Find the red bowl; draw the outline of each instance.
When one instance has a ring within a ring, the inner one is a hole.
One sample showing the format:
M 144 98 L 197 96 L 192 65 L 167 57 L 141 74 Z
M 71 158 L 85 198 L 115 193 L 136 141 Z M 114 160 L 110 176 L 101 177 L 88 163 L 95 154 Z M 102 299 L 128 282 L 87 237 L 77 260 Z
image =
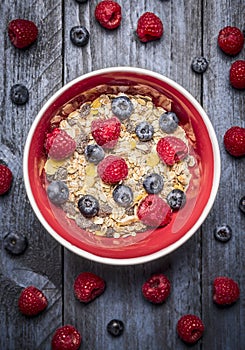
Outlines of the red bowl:
M 218 143 L 214 130 L 208 117 L 198 102 L 182 87 L 170 79 L 156 73 L 144 69 L 127 67 L 114 67 L 99 70 L 84 75 L 70 82 L 54 94 L 41 109 L 34 121 L 27 137 L 24 153 L 23 169 L 26 189 L 32 208 L 45 229 L 59 242 L 65 247 L 79 255 L 98 262 L 116 265 L 129 265 L 147 262 L 165 255 L 179 247 L 193 235 L 201 225 L 207 216 L 214 202 L 218 189 L 220 177 L 220 156 Z M 193 175 L 187 194 L 187 203 L 178 213 L 174 213 L 174 217 L 170 224 L 164 227 L 138 234 L 134 237 L 122 238 L 117 239 L 101 237 L 85 232 L 76 225 L 74 221 L 68 219 L 63 211 L 51 204 L 47 197 L 42 174 L 45 158 L 43 147 L 46 133 L 49 127 L 51 119 L 64 104 L 76 98 L 83 102 L 99 95 L 105 87 L 109 91 L 111 86 L 126 86 L 130 92 L 136 91 L 142 94 L 151 96 L 157 105 L 159 95 L 163 94 L 172 100 L 172 109 L 178 116 L 181 125 L 185 130 L 194 153 L 198 161 L 199 172 L 198 176 Z

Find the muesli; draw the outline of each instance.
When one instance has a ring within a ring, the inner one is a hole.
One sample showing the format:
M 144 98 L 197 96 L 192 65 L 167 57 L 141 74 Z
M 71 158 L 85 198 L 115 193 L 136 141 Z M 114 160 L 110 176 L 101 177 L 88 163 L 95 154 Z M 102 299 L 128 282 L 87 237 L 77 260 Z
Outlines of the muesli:
M 115 93 L 103 93 L 90 101 L 63 106 L 64 117 L 56 116 L 51 120 L 52 131 L 48 132 L 45 147 L 48 156 L 44 167 L 46 175 L 46 189 L 50 201 L 63 209 L 69 219 L 74 220 L 79 227 L 98 236 L 118 238 L 123 237 L 134 236 L 150 227 L 166 226 L 170 223 L 173 213 L 181 209 L 186 203 L 186 195 L 192 176 L 191 171 L 195 166 L 198 172 L 197 162 L 194 155 L 190 151 L 190 145 L 185 131 L 179 124 L 179 120 L 175 113 L 171 112 L 171 101 L 164 96 L 162 105 L 155 105 L 151 96 L 119 92 Z

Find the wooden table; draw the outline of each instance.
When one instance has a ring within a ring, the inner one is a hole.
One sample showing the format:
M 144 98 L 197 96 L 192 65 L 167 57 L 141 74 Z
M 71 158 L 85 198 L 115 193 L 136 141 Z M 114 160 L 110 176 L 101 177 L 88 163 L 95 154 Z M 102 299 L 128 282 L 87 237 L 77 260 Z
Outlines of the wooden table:
M 245 164 L 244 159 L 235 159 L 224 150 L 223 135 L 228 128 L 234 125 L 244 126 L 244 92 L 231 88 L 228 77 L 230 65 L 236 59 L 244 59 L 245 48 L 237 57 L 228 57 L 217 48 L 217 36 L 220 29 L 227 25 L 235 25 L 243 30 L 245 10 L 243 0 L 189 0 L 161 1 L 117 0 L 122 5 L 123 17 L 119 30 L 108 31 L 101 27 L 94 18 L 94 10 L 98 0 L 79 5 L 75 0 L 7 1 L 0 2 L 0 60 L 2 67 L 0 74 L 1 141 L 0 158 L 7 162 L 14 175 L 14 182 L 10 194 L 0 197 L 1 232 L 0 309 L 0 350 L 19 350 L 50 349 L 50 342 L 55 329 L 63 324 L 72 324 L 78 328 L 83 338 L 81 349 L 98 350 L 167 350 L 188 348 L 176 335 L 176 322 L 183 314 L 194 313 L 201 317 L 206 327 L 204 337 L 192 348 L 211 350 L 241 350 L 245 348 L 245 275 L 244 271 L 245 255 L 244 243 L 245 233 L 245 217 L 238 208 L 239 199 L 245 194 L 244 182 Z M 95 263 L 79 257 L 60 246 L 43 228 L 34 214 L 25 192 L 22 170 L 23 147 L 30 127 L 39 109 L 57 89 L 80 75 L 100 68 L 120 65 L 146 68 L 170 77 L 189 91 L 203 106 L 210 118 L 218 137 L 222 161 L 222 172 L 220 186 L 215 204 L 203 225 L 189 241 L 176 251 L 165 257 L 143 265 L 116 267 Z M 88 305 L 83 305 L 75 299 L 73 292 L 73 280 L 81 271 L 91 271 L 103 277 L 108 284 L 104 294 Z M 11 45 L 6 30 L 9 21 L 15 18 L 26 18 L 34 21 L 40 30 L 37 42 L 26 50 L 19 50 Z M 17 301 L 22 287 L 33 284 L 44 291 L 49 301 L 48 309 L 35 318 L 26 318 L 18 312 Z M 150 275 L 161 271 L 169 277 L 172 287 L 171 295 L 165 303 L 159 306 L 153 305 L 144 300 L 141 293 L 141 286 Z M 239 283 L 241 290 L 240 300 L 229 308 L 219 308 L 212 302 L 212 280 L 219 275 L 229 276 Z M 137 18 L 146 11 L 152 11 L 162 19 L 165 31 L 160 41 L 143 44 L 136 39 L 135 33 Z M 28 249 L 21 256 L 11 256 L 3 247 L 3 238 L 8 231 L 22 231 L 28 238 Z M 68 35 L 72 26 L 84 24 L 90 32 L 90 41 L 86 47 L 80 49 L 72 44 Z M 23 106 L 15 106 L 10 99 L 9 92 L 12 85 L 20 82 L 28 87 L 30 94 L 29 102 Z M 233 238 L 226 244 L 216 241 L 213 236 L 214 227 L 221 223 L 228 223 L 233 229 Z M 113 318 L 120 318 L 125 323 L 125 332 L 121 337 L 113 339 L 106 331 L 106 325 Z M 202 75 L 194 74 L 189 65 L 195 55 L 204 55 L 209 61 L 209 69 Z

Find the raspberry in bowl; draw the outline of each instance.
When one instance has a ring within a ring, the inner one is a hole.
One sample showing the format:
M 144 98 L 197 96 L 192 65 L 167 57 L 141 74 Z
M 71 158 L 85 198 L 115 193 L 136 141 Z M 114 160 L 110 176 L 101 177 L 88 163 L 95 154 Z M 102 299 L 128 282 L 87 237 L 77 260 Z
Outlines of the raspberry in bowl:
M 42 108 L 34 121 L 27 138 L 24 153 L 24 177 L 26 189 L 32 207 L 38 218 L 48 232 L 65 247 L 81 256 L 98 262 L 116 265 L 126 265 L 147 262 L 167 254 L 179 247 L 193 235 L 204 221 L 212 206 L 218 189 L 220 174 L 220 157 L 217 139 L 209 118 L 195 99 L 185 90 L 172 80 L 154 72 L 139 68 L 121 67 L 112 67 L 88 73 L 72 81 L 59 90 Z

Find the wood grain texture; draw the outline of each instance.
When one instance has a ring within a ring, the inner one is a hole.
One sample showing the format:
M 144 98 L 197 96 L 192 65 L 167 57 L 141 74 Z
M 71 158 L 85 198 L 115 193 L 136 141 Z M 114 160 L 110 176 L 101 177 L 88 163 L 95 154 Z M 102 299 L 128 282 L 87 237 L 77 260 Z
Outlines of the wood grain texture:
M 123 17 L 121 26 L 112 32 L 102 28 L 94 18 L 94 11 L 98 0 L 79 5 L 75 0 L 51 1 L 38 1 L 24 0 L 20 2 L 1 0 L 0 7 L 0 60 L 2 66 L 0 73 L 0 158 L 8 163 L 14 175 L 14 182 L 10 193 L 0 198 L 0 253 L 0 350 L 43 350 L 50 349 L 51 336 L 59 325 L 71 323 L 79 329 L 83 338 L 81 349 L 132 350 L 180 350 L 190 348 L 178 338 L 175 330 L 177 321 L 182 314 L 193 313 L 201 316 L 206 326 L 204 338 L 191 348 L 207 350 L 243 350 L 245 342 L 245 294 L 244 251 L 245 217 L 238 209 L 238 202 L 245 190 L 244 182 L 245 164 L 244 159 L 234 159 L 226 153 L 223 146 L 223 136 L 226 129 L 234 124 L 245 127 L 244 108 L 244 91 L 237 91 L 229 86 L 228 73 L 231 62 L 238 58 L 244 59 L 245 48 L 236 58 L 224 55 L 217 47 L 217 36 L 220 29 L 226 25 L 235 25 L 243 29 L 245 12 L 243 0 L 176 0 L 155 1 L 117 0 L 122 5 Z M 213 208 L 202 226 L 190 240 L 176 251 L 167 256 L 150 263 L 133 266 L 116 267 L 95 263 L 84 259 L 63 248 L 47 234 L 35 216 L 27 199 L 23 182 L 22 165 L 23 148 L 28 131 L 39 109 L 59 87 L 84 73 L 110 66 L 130 66 L 146 68 L 165 75 L 183 86 L 202 104 L 214 126 L 221 149 L 222 167 L 221 184 Z M 40 31 L 38 41 L 26 50 L 17 50 L 10 44 L 6 31 L 8 22 L 15 18 L 27 18 L 35 21 Z M 104 294 L 88 305 L 82 305 L 75 297 L 73 291 L 74 280 L 81 271 L 92 271 L 105 279 L 107 285 Z M 49 300 L 49 307 L 45 312 L 30 320 L 18 313 L 17 302 L 21 288 L 31 284 L 43 289 Z M 227 275 L 237 280 L 241 288 L 241 299 L 230 308 L 219 308 L 212 302 L 212 280 L 219 275 Z M 172 290 L 168 300 L 162 305 L 156 306 L 149 303 L 142 297 L 141 286 L 148 277 L 155 272 L 163 272 L 170 278 Z M 137 40 L 135 33 L 138 17 L 146 11 L 153 11 L 163 20 L 164 34 L 160 41 L 143 44 Z M 21 231 L 27 235 L 29 243 L 27 251 L 19 257 L 10 256 L 3 247 L 3 236 L 11 230 Z M 9 97 L 10 87 L 16 83 L 24 83 L 30 91 L 30 99 L 27 105 L 18 107 L 12 104 Z M 89 44 L 81 49 L 72 44 L 69 37 L 70 29 L 79 24 L 86 26 L 90 33 Z M 227 222 L 233 229 L 233 236 L 230 242 L 223 244 L 213 240 L 214 225 Z M 211 64 L 203 77 L 191 71 L 190 64 L 193 56 L 205 54 Z M 106 331 L 106 325 L 113 318 L 120 318 L 125 324 L 125 331 L 122 337 L 113 340 Z

